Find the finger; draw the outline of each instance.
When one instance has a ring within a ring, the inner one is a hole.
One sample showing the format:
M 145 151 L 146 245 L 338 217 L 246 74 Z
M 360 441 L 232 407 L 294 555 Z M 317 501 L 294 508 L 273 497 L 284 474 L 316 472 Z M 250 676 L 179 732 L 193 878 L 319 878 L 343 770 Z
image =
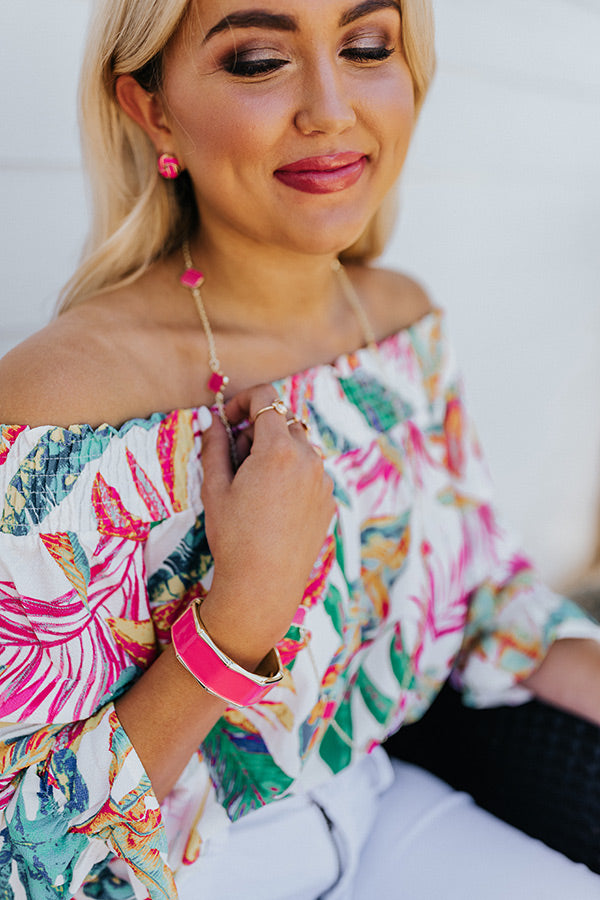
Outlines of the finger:
M 229 440 L 224 426 L 217 414 L 213 412 L 213 421 L 211 427 L 202 434 L 201 458 L 204 472 L 203 491 L 210 485 L 210 491 L 214 487 L 217 492 L 226 489 L 232 482 L 234 475 L 231 459 Z
M 279 399 L 277 393 L 272 385 L 268 384 L 261 384 L 242 391 L 237 394 L 226 403 L 225 407 L 225 411 L 227 418 L 232 425 L 238 425 L 247 420 L 252 420 L 258 410 L 269 405 L 275 400 Z
M 289 419 L 287 423 L 290 436 L 297 447 L 307 451 L 311 450 L 321 462 L 322 467 L 326 457 L 320 447 L 312 442 L 310 436 L 310 430 L 305 421 L 296 416 L 292 419 Z
M 290 434 L 296 436 L 298 435 L 308 439 L 310 432 L 310 426 L 306 420 L 297 415 L 294 415 L 287 419 L 287 426 Z
M 286 424 L 288 428 L 288 433 L 292 436 L 306 439 L 310 434 L 310 427 L 305 420 L 296 415 L 286 418 Z M 243 435 L 245 440 L 242 445 L 245 449 L 247 441 L 248 448 L 251 448 L 254 438 L 254 423 L 247 423 L 238 433 L 237 441 Z
M 252 433 L 251 429 L 245 429 L 237 433 L 235 441 L 238 464 L 238 468 L 248 456 L 250 453 L 252 445 Z
M 289 441 L 287 426 L 287 409 L 281 401 L 272 385 L 267 384 L 254 387 L 237 395 L 226 405 L 225 410 L 227 417 L 232 424 L 236 424 L 240 421 L 247 421 L 251 424 L 244 430 L 251 435 L 252 446 L 257 450 L 264 450 L 279 440 Z

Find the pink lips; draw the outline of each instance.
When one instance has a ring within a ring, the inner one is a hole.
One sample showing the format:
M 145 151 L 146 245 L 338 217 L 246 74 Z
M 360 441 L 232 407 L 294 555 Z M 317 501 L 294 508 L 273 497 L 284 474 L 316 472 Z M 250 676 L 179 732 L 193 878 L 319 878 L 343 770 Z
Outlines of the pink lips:
M 361 153 L 352 151 L 317 157 L 312 157 L 299 160 L 275 171 L 275 177 L 287 186 L 303 192 L 317 194 L 324 194 L 342 191 L 353 185 L 360 179 L 367 162 L 367 157 Z

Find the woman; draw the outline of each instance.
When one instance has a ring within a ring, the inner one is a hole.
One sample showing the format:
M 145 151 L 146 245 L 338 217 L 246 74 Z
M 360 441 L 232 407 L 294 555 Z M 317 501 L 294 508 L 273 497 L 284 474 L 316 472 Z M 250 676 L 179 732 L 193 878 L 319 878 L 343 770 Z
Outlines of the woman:
M 599 630 L 574 607 L 541 587 L 494 517 L 479 447 L 469 434 L 455 363 L 444 333 L 443 318 L 415 283 L 398 274 L 364 266 L 383 247 L 389 203 L 434 66 L 431 14 L 427 0 L 264 0 L 256 9 L 243 0 L 102 0 L 92 24 L 83 77 L 84 139 L 95 192 L 95 219 L 83 262 L 65 291 L 61 316 L 2 360 L 0 469 L 4 499 L 0 553 L 2 604 L 2 799 L 0 875 L 6 896 L 184 897 L 363 897 L 383 875 L 398 895 L 431 897 L 432 867 L 414 861 L 441 853 L 450 829 L 467 851 L 475 834 L 482 840 L 481 871 L 470 883 L 496 897 L 490 862 L 496 860 L 514 897 L 532 870 L 544 896 L 596 896 L 597 878 L 490 818 L 422 772 L 391 764 L 378 745 L 403 723 L 420 717 L 450 672 L 474 704 L 526 698 L 530 691 L 599 722 Z M 445 897 L 462 895 L 465 862 L 456 846 L 443 862 Z

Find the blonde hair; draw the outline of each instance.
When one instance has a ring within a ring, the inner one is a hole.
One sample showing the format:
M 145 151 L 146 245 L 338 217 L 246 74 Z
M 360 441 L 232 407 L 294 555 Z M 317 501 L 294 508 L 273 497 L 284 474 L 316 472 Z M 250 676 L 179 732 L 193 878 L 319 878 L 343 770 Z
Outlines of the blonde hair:
M 155 260 L 177 248 L 198 220 L 191 183 L 185 171 L 176 181 L 168 182 L 158 176 L 154 146 L 140 127 L 132 121 L 120 107 L 115 96 L 116 79 L 123 74 L 134 74 L 145 88 L 156 91 L 161 85 L 162 55 L 167 44 L 185 20 L 191 0 L 98 0 L 89 30 L 80 84 L 80 113 L 84 162 L 91 186 L 92 222 L 80 265 L 61 293 L 59 308 L 61 312 L 98 292 L 136 280 Z M 404 50 L 413 81 L 416 111 L 420 110 L 435 71 L 434 34 L 431 0 L 402 0 Z M 343 252 L 345 260 L 366 261 L 381 254 L 394 222 L 395 197 L 388 197 L 356 243 Z

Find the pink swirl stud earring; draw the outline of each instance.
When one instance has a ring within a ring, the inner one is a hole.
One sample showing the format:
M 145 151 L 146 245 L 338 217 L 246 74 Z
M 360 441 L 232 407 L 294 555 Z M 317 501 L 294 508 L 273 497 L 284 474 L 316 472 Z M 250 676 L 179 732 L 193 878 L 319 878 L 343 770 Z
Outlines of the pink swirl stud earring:
M 168 180 L 176 179 L 180 174 L 182 170 L 179 161 L 176 157 L 166 153 L 164 153 L 159 156 L 157 163 L 159 174 L 164 178 Z

